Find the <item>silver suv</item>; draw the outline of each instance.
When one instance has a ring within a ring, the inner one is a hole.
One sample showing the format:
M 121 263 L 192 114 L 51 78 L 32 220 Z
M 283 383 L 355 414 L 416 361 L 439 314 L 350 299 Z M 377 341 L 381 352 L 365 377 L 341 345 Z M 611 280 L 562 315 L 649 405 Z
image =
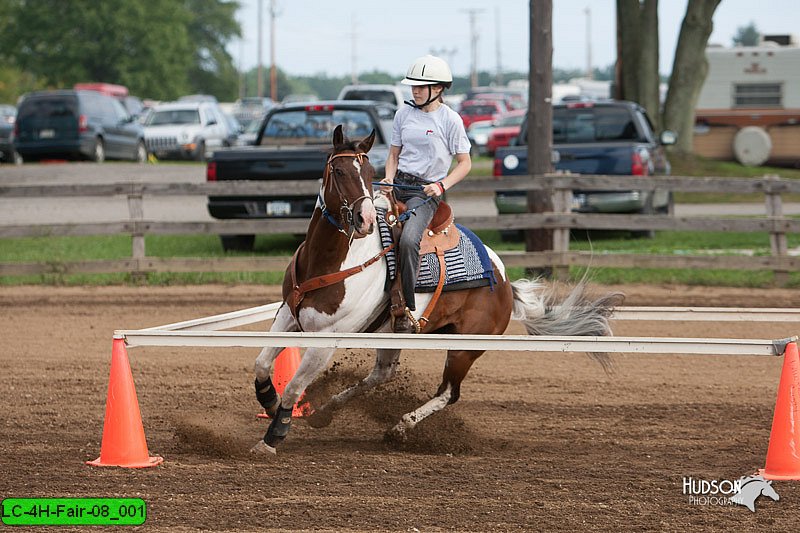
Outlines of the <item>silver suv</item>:
M 414 100 L 409 86 L 401 85 L 378 84 L 361 84 L 357 85 L 347 85 L 339 92 L 338 100 L 368 100 L 391 103 L 401 109 L 405 100 Z
M 150 111 L 145 122 L 145 138 L 149 151 L 162 160 L 168 158 L 203 160 L 216 149 L 229 146 L 230 144 L 226 119 L 218 104 L 211 102 L 181 101 L 157 105 Z

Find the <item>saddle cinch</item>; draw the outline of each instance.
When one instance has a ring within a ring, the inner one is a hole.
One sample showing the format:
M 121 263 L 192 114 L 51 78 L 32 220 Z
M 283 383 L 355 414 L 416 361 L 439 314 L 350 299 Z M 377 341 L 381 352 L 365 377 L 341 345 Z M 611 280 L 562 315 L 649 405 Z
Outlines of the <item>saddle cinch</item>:
M 454 222 L 454 218 L 451 207 L 442 200 L 439 205 L 421 240 L 419 256 L 435 253 L 439 264 L 439 278 L 431 299 L 428 305 L 422 314 L 416 326 L 418 332 L 425 328 L 442 292 L 445 282 L 447 270 L 445 259 L 445 252 L 454 248 L 459 244 L 460 233 Z M 402 298 L 399 286 L 400 276 L 398 275 L 396 281 L 396 285 L 392 292 L 393 307 L 393 314 L 399 312 L 398 306 L 404 308 L 406 304 L 395 301 Z M 387 213 L 387 221 L 392 225 L 399 215 L 406 211 L 406 205 L 402 202 L 395 200 L 394 204 L 397 210 L 395 214 Z M 399 242 L 399 232 L 396 230 L 394 237 L 395 242 Z

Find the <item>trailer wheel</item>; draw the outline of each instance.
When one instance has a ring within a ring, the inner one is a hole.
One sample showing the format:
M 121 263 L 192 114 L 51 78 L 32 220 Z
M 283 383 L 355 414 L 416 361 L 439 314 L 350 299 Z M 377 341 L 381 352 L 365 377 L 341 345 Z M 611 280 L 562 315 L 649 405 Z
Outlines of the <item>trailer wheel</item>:
M 745 166 L 759 166 L 765 163 L 769 158 L 772 146 L 770 135 L 763 128 L 756 126 L 748 126 L 739 130 L 734 138 L 733 145 L 733 151 L 738 162 Z

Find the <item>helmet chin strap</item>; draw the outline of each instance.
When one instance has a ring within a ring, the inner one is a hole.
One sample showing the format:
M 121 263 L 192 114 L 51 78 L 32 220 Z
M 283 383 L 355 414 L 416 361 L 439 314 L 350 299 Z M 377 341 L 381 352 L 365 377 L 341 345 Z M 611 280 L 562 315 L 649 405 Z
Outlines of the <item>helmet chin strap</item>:
M 427 85 L 429 94 L 427 100 L 424 104 L 420 105 L 416 104 L 415 100 L 404 101 L 404 103 L 413 107 L 417 109 L 422 109 L 434 101 L 439 97 L 433 97 L 432 92 L 432 88 L 433 84 L 431 85 Z

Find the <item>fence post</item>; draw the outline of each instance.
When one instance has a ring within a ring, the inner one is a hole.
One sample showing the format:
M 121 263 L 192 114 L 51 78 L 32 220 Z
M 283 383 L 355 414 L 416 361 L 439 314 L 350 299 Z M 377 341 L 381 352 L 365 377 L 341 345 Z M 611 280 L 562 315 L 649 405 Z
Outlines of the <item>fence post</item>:
M 132 192 L 128 194 L 128 206 L 130 219 L 133 226 L 132 233 L 132 257 L 134 260 L 134 269 L 131 273 L 132 280 L 138 283 L 144 282 L 147 274 L 141 271 L 142 262 L 145 257 L 145 241 L 143 223 L 144 218 L 143 211 L 143 196 L 140 188 L 134 188 Z
M 788 246 L 786 234 L 778 229 L 776 222 L 784 219 L 782 207 L 782 199 L 780 194 L 773 185 L 775 182 L 779 182 L 781 178 L 777 175 L 765 175 L 763 179 L 765 180 L 765 194 L 766 214 L 772 223 L 772 227 L 770 230 L 770 235 L 771 253 L 773 257 L 784 257 L 788 255 Z M 786 286 L 789 280 L 789 270 L 774 270 L 775 283 L 780 286 Z
M 553 197 L 552 201 L 554 213 L 561 215 L 571 213 L 572 196 L 572 190 L 568 188 L 563 188 L 558 184 L 553 190 Z M 562 257 L 569 251 L 570 227 L 558 227 L 553 230 L 553 251 L 557 253 Z M 569 266 L 560 262 L 552 266 L 555 279 L 569 279 Z

